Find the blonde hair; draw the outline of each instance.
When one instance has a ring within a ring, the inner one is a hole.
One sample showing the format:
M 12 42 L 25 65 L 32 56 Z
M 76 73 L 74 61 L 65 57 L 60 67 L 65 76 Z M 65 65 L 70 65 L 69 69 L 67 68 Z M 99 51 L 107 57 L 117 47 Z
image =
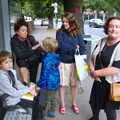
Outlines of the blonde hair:
M 58 43 L 57 40 L 56 40 L 51 37 L 47 37 L 42 41 L 42 45 L 45 51 L 48 52 L 52 53 L 56 51 L 58 47 Z
M 0 54 L 0 65 L 8 58 L 12 59 L 12 54 L 10 52 L 6 51 L 1 51 Z

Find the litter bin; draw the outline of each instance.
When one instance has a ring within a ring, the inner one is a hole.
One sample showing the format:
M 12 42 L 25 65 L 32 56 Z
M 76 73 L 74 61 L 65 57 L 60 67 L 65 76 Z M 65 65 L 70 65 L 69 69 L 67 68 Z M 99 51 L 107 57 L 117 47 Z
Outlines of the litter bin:
M 91 53 L 91 41 L 84 40 L 86 49 L 87 61 L 88 63 Z
M 87 35 L 83 34 L 82 37 L 83 35 L 83 39 L 85 44 L 86 52 L 85 52 L 87 56 L 87 61 L 88 63 L 91 53 L 91 47 L 92 43 L 91 39 L 91 35 Z

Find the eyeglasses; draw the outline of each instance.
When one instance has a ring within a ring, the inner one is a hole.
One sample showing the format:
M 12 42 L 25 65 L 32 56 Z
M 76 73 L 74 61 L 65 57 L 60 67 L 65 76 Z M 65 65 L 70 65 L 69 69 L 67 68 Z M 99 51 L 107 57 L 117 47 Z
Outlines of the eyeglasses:
M 108 28 L 115 28 L 120 29 L 120 25 L 109 25 Z

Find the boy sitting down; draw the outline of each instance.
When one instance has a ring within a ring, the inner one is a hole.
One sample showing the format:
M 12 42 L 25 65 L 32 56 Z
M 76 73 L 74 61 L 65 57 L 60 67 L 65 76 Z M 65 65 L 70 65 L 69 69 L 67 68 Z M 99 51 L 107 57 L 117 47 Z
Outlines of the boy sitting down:
M 0 120 L 3 120 L 4 118 L 4 116 L 6 112 L 9 108 L 14 107 L 14 108 L 19 105 L 20 106 L 22 106 L 21 98 L 24 94 L 29 92 L 30 93 L 33 95 L 37 94 L 35 93 L 35 89 L 31 84 L 28 88 L 28 86 L 25 86 L 17 79 L 16 72 L 13 68 L 12 56 L 9 52 L 5 51 L 1 51 L 0 54 Z

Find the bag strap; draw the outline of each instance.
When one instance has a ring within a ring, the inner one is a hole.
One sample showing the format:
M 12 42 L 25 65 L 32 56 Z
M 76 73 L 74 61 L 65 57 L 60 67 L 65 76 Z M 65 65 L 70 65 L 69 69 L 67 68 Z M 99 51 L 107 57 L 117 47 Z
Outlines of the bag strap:
M 113 65 L 112 64 L 112 62 L 115 58 L 115 54 L 116 55 L 118 48 L 119 50 L 120 44 L 120 40 L 119 42 L 116 46 L 113 52 L 113 54 L 111 58 L 111 59 L 109 66 Z

